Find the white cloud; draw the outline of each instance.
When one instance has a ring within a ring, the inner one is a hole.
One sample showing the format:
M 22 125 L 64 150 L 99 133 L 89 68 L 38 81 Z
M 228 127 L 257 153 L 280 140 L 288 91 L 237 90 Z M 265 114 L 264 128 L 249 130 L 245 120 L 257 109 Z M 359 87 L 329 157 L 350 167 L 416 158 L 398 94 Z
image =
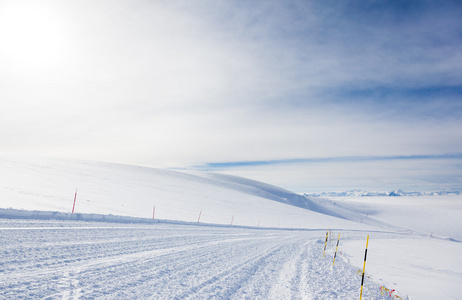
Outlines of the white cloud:
M 455 47 L 461 40 L 449 41 L 455 30 L 444 26 L 450 23 L 439 10 L 435 15 L 424 14 L 412 21 L 384 27 L 383 20 L 369 24 L 370 19 L 361 14 L 359 21 L 348 15 L 343 5 L 328 7 L 315 2 L 296 1 L 288 5 L 279 1 L 256 3 L 217 1 L 199 1 L 192 4 L 181 1 L 84 1 L 68 2 L 49 0 L 38 3 L 34 1 L 1 2 L 0 9 L 9 19 L 4 18 L 1 28 L 18 27 L 14 33 L 0 29 L 0 37 L 10 42 L 0 53 L 0 80 L 4 83 L 0 90 L 0 151 L 29 152 L 78 158 L 171 167 L 179 167 L 209 162 L 359 155 L 375 155 L 455 152 L 461 147 L 459 109 L 454 103 L 441 110 L 445 97 L 417 107 L 405 96 L 394 102 L 388 98 L 355 100 L 354 91 L 379 87 L 412 89 L 437 84 L 460 84 L 460 60 Z M 447 42 L 446 47 L 421 44 L 429 32 Z M 441 34 L 436 35 L 426 24 L 435 17 Z M 428 112 L 439 110 L 453 117 L 427 117 Z M 46 20 L 34 13 L 44 12 Z M 10 3 L 20 3 L 13 11 Z

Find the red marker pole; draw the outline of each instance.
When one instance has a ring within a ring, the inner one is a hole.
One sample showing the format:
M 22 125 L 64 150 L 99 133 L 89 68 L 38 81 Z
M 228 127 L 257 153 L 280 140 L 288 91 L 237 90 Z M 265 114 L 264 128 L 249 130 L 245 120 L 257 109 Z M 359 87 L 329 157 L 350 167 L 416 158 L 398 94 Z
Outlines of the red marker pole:
M 233 225 L 234 216 L 232 216 L 231 225 Z
M 74 212 L 75 207 L 77 192 L 77 188 L 75 192 L 74 203 L 73 201 L 72 215 Z
M 197 223 L 201 222 L 200 221 L 200 219 L 202 211 L 200 211 Z
M 154 204 L 153 211 L 153 221 L 155 218 L 155 206 Z

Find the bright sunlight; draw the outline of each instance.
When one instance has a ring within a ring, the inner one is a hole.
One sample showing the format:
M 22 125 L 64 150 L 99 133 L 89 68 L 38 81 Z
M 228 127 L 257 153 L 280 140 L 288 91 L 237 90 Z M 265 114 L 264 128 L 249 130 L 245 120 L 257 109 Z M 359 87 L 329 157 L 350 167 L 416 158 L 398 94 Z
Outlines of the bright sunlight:
M 63 55 L 65 36 L 61 19 L 56 8 L 48 6 L 43 3 L 35 1 L 11 1 L 4 4 L 0 13 L 0 37 L 2 42 L 2 46 L 0 50 L 0 60 L 11 67 L 16 68 L 20 71 L 26 69 L 30 70 L 53 67 L 58 64 Z

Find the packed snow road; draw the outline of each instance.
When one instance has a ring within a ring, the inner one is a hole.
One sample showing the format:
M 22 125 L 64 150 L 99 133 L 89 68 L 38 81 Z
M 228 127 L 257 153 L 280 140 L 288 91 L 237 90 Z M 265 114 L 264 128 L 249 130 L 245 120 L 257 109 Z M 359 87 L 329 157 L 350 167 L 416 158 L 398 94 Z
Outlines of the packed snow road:
M 333 269 L 331 258 L 322 258 L 324 244 L 322 231 L 267 230 L 168 224 L 120 224 L 67 221 L 0 220 L 0 299 L 100 299 L 198 299 L 355 299 L 359 297 L 360 279 L 355 269 L 339 257 Z M 378 287 L 371 281 L 368 287 L 372 292 L 364 292 L 363 299 L 371 299 L 372 294 L 377 298 Z

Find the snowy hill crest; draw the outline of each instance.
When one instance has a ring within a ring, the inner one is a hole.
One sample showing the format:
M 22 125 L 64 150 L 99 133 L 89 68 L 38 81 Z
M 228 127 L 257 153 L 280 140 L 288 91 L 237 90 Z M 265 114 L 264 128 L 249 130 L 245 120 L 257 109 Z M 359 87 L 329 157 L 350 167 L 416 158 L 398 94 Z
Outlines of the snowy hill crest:
M 229 224 L 245 226 L 280 227 L 296 228 L 327 227 L 334 222 L 336 215 L 309 198 L 272 185 L 244 178 L 222 174 L 202 172 L 182 172 L 144 167 L 104 163 L 46 159 L 18 159 L 0 156 L 0 208 L 8 208 L 28 210 L 70 212 L 73 206 L 74 192 L 78 190 L 75 209 L 76 213 L 112 215 L 142 218 L 152 218 L 190 222 L 198 222 L 221 224 Z M 342 226 L 354 227 L 360 225 L 342 218 Z

